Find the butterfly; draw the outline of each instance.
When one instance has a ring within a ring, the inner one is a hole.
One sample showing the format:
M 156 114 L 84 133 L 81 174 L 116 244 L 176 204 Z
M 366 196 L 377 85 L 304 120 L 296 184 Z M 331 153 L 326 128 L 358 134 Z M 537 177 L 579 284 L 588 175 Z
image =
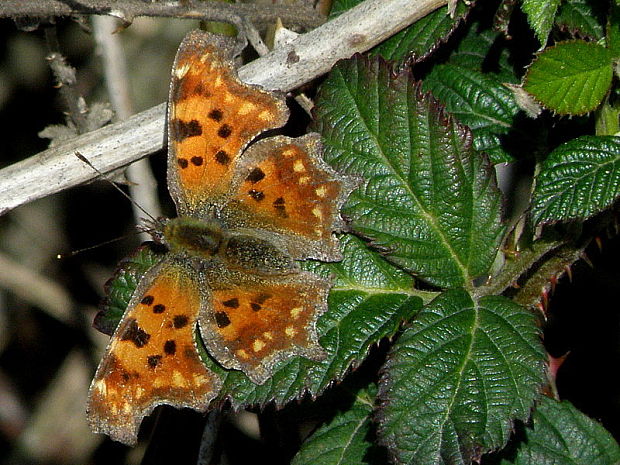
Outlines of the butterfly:
M 241 82 L 232 63 L 232 40 L 195 30 L 181 42 L 173 67 L 167 119 L 168 137 L 167 183 L 179 217 L 154 221 L 154 239 L 167 247 L 162 259 L 142 276 L 104 354 L 88 393 L 87 415 L 93 431 L 108 434 L 112 439 L 128 444 L 135 444 L 140 423 L 156 406 L 164 404 L 204 411 L 220 391 L 223 381 L 202 363 L 196 344 L 199 336 L 211 356 L 224 368 L 243 371 L 251 381 L 260 385 L 269 378 L 278 362 L 297 355 L 320 361 L 325 356 L 315 329 L 317 318 L 326 311 L 331 281 L 300 269 L 297 261 L 310 258 L 333 262 L 342 259 L 335 233 L 346 229 L 339 210 L 357 183 L 357 179 L 337 173 L 323 161 L 319 134 L 309 134 L 296 138 L 277 136 L 255 140 L 263 132 L 283 126 L 290 115 L 283 95 Z

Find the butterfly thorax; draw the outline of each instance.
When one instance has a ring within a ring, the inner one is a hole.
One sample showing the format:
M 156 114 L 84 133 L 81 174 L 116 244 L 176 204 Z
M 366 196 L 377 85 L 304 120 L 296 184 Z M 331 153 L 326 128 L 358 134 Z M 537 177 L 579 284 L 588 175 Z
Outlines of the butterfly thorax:
M 224 233 L 221 225 L 216 219 L 208 220 L 203 220 L 187 217 L 180 217 L 167 220 L 163 227 L 163 241 L 172 253 L 183 253 L 204 258 L 210 258 L 219 254 L 223 244 L 224 238 Z
M 175 254 L 210 260 L 216 259 L 224 263 L 228 269 L 241 269 L 251 273 L 264 274 L 286 274 L 299 271 L 292 257 L 279 245 L 264 237 L 257 231 L 250 231 L 228 230 L 218 219 L 199 219 L 188 217 L 179 217 L 166 220 L 161 227 L 161 241 Z

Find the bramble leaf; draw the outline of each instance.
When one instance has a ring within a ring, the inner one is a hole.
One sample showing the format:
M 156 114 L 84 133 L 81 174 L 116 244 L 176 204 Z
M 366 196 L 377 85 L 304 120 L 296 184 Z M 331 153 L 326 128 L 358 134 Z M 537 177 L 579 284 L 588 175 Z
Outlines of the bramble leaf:
M 396 342 L 384 367 L 380 385 L 379 436 L 391 450 L 398 464 L 467 464 L 481 453 L 504 446 L 509 437 L 513 420 L 527 420 L 538 391 L 545 380 L 544 371 L 545 354 L 534 315 L 503 296 L 486 296 L 477 301 L 463 290 L 450 290 L 439 296 L 424 309 Z
M 354 191 L 343 211 L 352 221 L 353 230 L 372 239 L 374 245 L 383 250 L 388 259 L 438 286 L 453 287 L 471 284 L 473 279 L 486 273 L 495 258 L 504 229 L 500 220 L 501 196 L 495 185 L 494 174 L 487 159 L 471 149 L 471 132 L 444 113 L 443 108 L 430 96 L 421 92 L 420 85 L 407 74 L 394 75 L 389 67 L 379 59 L 369 60 L 358 57 L 336 66 L 322 87 L 317 100 L 316 126 L 322 134 L 325 146 L 325 159 L 340 171 L 361 176 L 365 181 L 362 187 Z
M 583 136 L 569 141 L 555 149 L 545 160 L 537 177 L 532 204 L 532 217 L 537 224 L 563 220 L 586 218 L 609 207 L 617 198 L 620 193 L 620 138 L 612 136 Z
M 548 36 L 553 25 L 555 15 L 560 4 L 560 0 L 543 1 L 537 0 L 523 0 L 521 8 L 527 16 L 528 22 L 529 24 L 535 32 L 538 39 L 543 46 L 546 44 Z
M 553 47 L 549 47 L 540 53 L 527 72 L 524 78 L 524 89 L 535 97 L 541 104 L 561 115 L 581 115 L 593 110 L 601 103 L 611 84 L 612 74 L 611 54 L 607 49 L 597 44 L 580 41 L 560 43 Z
M 460 122 L 468 126 L 472 131 L 475 150 L 487 153 L 494 164 L 512 161 L 512 157 L 502 148 L 500 136 L 508 133 L 513 127 L 513 118 L 520 111 L 511 91 L 496 77 L 456 65 L 451 64 L 437 65 L 424 81 L 424 89 L 431 91 L 436 98 L 446 105 L 446 109 L 457 117 Z
M 597 40 L 604 37 L 603 20 L 605 5 L 587 0 L 567 0 L 562 3 L 556 16 L 555 21 L 559 28 L 568 30 L 575 36 Z
M 458 1 L 453 19 L 448 13 L 448 6 L 440 7 L 386 40 L 372 50 L 371 55 L 376 56 L 378 55 L 393 61 L 396 68 L 401 68 L 410 59 L 420 60 L 431 54 L 441 43 L 445 42 L 467 14 L 470 7 L 464 2 Z M 364 0 L 335 0 L 330 15 L 330 19 L 346 11 Z
M 500 33 L 488 29 L 480 31 L 478 29 L 478 24 L 474 23 L 460 43 L 458 47 L 449 57 L 448 63 L 480 72 L 490 77 L 497 78 L 499 82 L 517 83 L 518 79 L 509 60 L 509 55 L 507 47 L 501 45 L 506 42 Z M 499 45 L 500 52 L 496 53 Z
M 367 390 L 359 391 L 352 406 L 343 412 L 338 412 L 332 420 L 315 431 L 302 445 L 301 449 L 292 461 L 292 465 L 344 465 L 368 463 L 367 459 L 376 445 L 369 441 L 372 423 L 370 417 L 373 410 L 376 387 L 372 386 Z
M 568 464 L 572 465 L 615 464 L 620 463 L 620 448 L 610 433 L 601 425 L 576 409 L 573 405 L 566 401 L 558 402 L 544 396 L 533 415 L 532 428 L 525 428 L 526 439 L 518 449 L 515 460 L 510 462 L 506 460 L 501 464 L 528 465 L 534 464 L 541 465 Z
M 104 334 L 112 335 L 126 309 L 130 299 L 139 281 L 147 270 L 160 261 L 163 256 L 161 252 L 153 242 L 146 242 L 120 262 L 114 275 L 106 282 L 104 291 L 105 295 L 100 311 L 96 315 L 93 326 Z

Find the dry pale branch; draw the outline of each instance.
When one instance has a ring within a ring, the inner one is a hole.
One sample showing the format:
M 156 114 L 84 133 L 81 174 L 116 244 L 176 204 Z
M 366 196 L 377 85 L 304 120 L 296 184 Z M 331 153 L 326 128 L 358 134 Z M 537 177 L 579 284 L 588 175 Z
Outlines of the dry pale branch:
M 118 34 L 114 34 L 118 21 L 111 17 L 95 16 L 92 21 L 94 34 L 102 57 L 105 80 L 111 104 L 119 121 L 130 117 L 134 112 L 131 100 L 128 81 L 127 63 L 121 40 Z M 134 213 L 135 222 L 139 223 L 144 214 L 141 209 L 145 210 L 155 217 L 161 216 L 160 206 L 157 197 L 157 184 L 147 159 L 142 159 L 129 166 L 126 173 L 131 182 L 129 186 L 130 194 L 135 201 L 132 205 Z M 147 240 L 148 236 L 146 232 L 141 232 L 140 236 L 141 240 Z
M 90 15 L 105 15 L 114 16 L 129 24 L 137 16 L 166 17 L 220 21 L 238 24 L 241 18 L 258 26 L 270 25 L 279 17 L 286 26 L 297 26 L 305 28 L 313 28 L 324 22 L 324 18 L 313 9 L 302 3 L 290 5 L 249 4 L 241 3 L 233 4 L 213 1 L 197 2 L 164 1 L 148 2 L 141 0 L 85 0 L 68 2 L 63 0 L 1 0 L 0 5 L 0 17 L 21 18 L 29 18 Z
M 269 88 L 289 91 L 327 72 L 338 60 L 348 58 L 357 52 L 363 52 L 439 7 L 446 4 L 446 0 L 368 0 L 329 22 L 310 32 L 298 36 L 295 40 L 240 68 L 239 75 L 242 80 Z M 84 155 L 102 172 L 108 172 L 122 167 L 163 148 L 165 104 L 161 104 L 123 121 L 80 136 L 66 143 L 50 149 L 0 170 L 0 215 L 20 205 L 90 180 L 97 176 L 91 168 L 79 162 L 73 154 L 77 151 Z

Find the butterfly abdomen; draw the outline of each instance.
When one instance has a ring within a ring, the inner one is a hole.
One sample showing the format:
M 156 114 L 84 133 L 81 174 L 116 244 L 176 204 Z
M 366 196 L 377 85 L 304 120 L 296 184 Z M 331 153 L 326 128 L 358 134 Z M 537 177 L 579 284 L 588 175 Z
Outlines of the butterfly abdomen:
M 229 268 L 236 269 L 241 269 L 252 273 L 265 274 L 284 274 L 297 272 L 299 270 L 297 265 L 288 253 L 282 248 L 266 240 L 256 237 L 244 234 L 235 234 L 226 239 L 226 243 L 222 250 L 222 256 Z

